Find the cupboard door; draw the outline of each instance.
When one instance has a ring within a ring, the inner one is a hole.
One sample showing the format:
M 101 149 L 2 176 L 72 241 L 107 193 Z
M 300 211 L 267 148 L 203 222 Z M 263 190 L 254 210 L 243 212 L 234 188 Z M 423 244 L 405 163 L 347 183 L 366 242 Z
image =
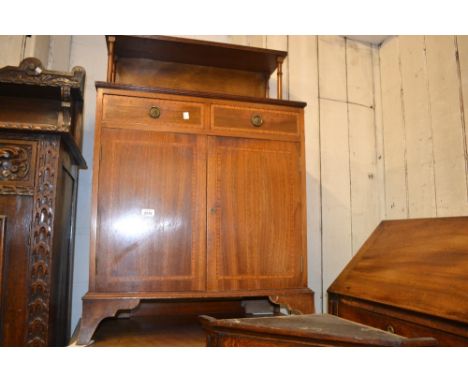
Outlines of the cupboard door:
M 97 291 L 116 292 L 148 292 L 205 290 L 206 240 L 206 137 L 202 136 L 116 129 L 103 129 L 101 137 L 101 153 L 99 174 L 96 281 Z
M 303 227 L 303 214 L 300 143 L 219 137 L 210 137 L 208 145 L 208 189 L 207 193 L 208 275 L 207 285 L 209 290 L 247 290 L 303 287 L 306 281 L 302 273 L 305 247 Z

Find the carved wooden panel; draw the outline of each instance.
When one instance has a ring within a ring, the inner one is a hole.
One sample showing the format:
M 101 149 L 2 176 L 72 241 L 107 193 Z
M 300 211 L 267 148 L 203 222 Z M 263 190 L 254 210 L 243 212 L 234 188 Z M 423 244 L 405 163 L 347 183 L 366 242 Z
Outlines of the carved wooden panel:
M 33 193 L 36 158 L 37 142 L 33 141 L 6 139 L 0 140 L 0 194 L 13 194 L 32 195 Z
M 35 188 L 32 226 L 31 233 L 30 264 L 29 269 L 30 275 L 30 288 L 28 308 L 28 317 L 27 346 L 46 346 L 48 342 L 49 312 L 51 273 L 50 267 L 52 254 L 54 213 L 55 203 L 58 159 L 59 155 L 59 136 L 47 139 L 39 142 L 39 154 Z
M 98 204 L 99 223 L 97 229 L 98 241 L 96 271 L 96 283 L 98 290 L 135 292 L 203 290 L 205 286 L 205 148 L 206 138 L 201 136 L 116 129 L 103 129 L 101 137 L 101 160 L 99 174 L 100 178 Z
M 3 304 L 2 297 L 3 275 L 3 267 L 4 261 L 5 255 L 4 257 L 5 245 L 6 223 L 6 219 L 8 218 L 4 215 L 0 215 L 0 312 Z
M 208 192 L 207 196 L 208 216 L 208 290 L 229 290 L 283 288 L 301 287 L 303 239 L 302 232 L 302 215 L 303 211 L 301 187 L 300 147 L 299 143 L 215 137 L 209 138 L 208 160 Z

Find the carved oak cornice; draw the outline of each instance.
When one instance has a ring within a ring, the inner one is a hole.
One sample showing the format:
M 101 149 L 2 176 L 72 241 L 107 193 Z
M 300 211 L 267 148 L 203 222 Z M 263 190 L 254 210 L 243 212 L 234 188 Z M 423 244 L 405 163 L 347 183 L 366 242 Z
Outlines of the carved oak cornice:
M 77 66 L 72 69 L 72 73 L 45 70 L 39 59 L 35 58 L 27 58 L 22 61 L 18 67 L 8 66 L 0 69 L 0 83 L 5 83 L 31 85 L 50 87 L 69 88 L 78 89 L 82 97 L 84 87 L 85 71 L 82 67 Z

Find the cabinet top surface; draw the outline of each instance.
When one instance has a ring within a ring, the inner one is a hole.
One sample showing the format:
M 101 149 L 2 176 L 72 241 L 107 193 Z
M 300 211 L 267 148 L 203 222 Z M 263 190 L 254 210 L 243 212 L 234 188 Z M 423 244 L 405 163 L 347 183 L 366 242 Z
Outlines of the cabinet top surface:
M 196 91 L 190 90 L 166 88 L 146 87 L 134 85 L 110 83 L 109 82 L 95 81 L 96 88 L 102 88 L 122 90 L 127 90 L 139 92 L 143 92 L 165 94 L 187 96 L 204 98 L 228 100 L 253 103 L 257 103 L 300 108 L 304 108 L 307 104 L 305 102 L 264 98 L 235 95 L 220 93 Z
M 287 52 L 283 51 L 250 47 L 238 45 L 166 36 L 106 36 L 107 41 L 115 38 L 115 53 L 117 57 L 134 58 L 144 58 L 157 60 L 223 68 L 265 73 L 268 76 L 272 74 L 276 68 L 278 59 L 283 59 L 287 56 Z
M 451 218 L 438 218 L 385 221 L 381 223 L 343 271 L 329 288 L 328 292 L 384 304 L 399 308 L 406 309 L 468 324 L 468 217 L 455 217 Z

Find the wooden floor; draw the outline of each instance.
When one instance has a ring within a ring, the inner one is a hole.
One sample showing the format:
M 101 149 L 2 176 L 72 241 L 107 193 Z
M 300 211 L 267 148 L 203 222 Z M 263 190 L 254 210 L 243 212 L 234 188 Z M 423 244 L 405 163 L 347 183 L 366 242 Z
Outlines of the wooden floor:
M 195 347 L 205 346 L 205 336 L 203 330 L 196 317 L 154 317 L 149 316 L 145 317 L 138 317 L 114 319 L 107 319 L 101 323 L 94 336 L 94 342 L 91 346 L 103 347 L 106 346 L 139 346 L 143 347 L 147 346 L 160 347 L 178 347 L 182 346 Z
M 243 305 L 241 300 L 185 301 L 161 302 L 142 302 L 137 309 L 119 318 L 108 318 L 101 322 L 93 337 L 93 343 L 89 346 L 101 347 L 136 346 L 143 347 L 147 346 L 158 347 L 201 347 L 206 346 L 206 340 L 204 332 L 198 318 L 201 315 L 207 315 L 217 318 L 240 318 L 260 314 L 275 314 L 273 307 L 267 300 L 243 300 L 247 305 Z M 77 328 L 70 343 L 72 347 L 76 342 L 79 328 Z

